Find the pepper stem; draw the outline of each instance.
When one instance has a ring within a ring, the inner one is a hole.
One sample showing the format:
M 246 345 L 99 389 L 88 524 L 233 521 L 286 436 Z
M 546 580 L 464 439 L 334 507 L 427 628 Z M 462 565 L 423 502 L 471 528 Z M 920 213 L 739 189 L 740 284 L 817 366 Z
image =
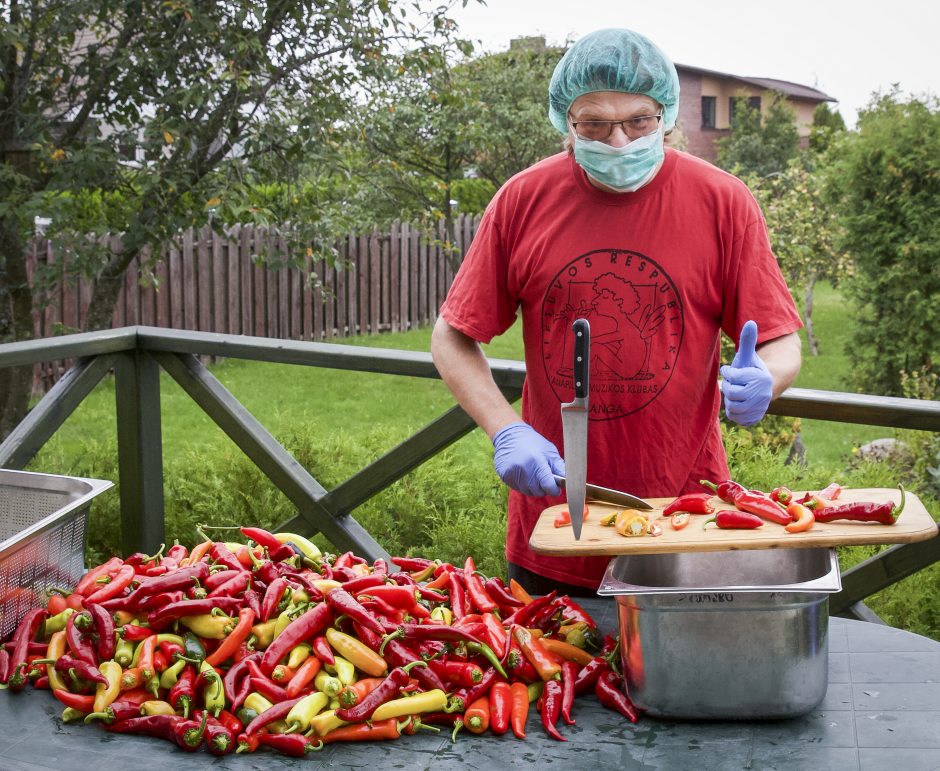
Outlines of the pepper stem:
M 456 737 L 458 732 L 464 727 L 464 723 L 462 719 L 458 719 L 454 724 L 454 728 L 451 735 L 452 742 L 456 742 Z
M 901 499 L 898 506 L 892 508 L 891 513 L 892 522 L 896 522 L 904 508 L 906 500 L 905 491 L 902 484 L 899 483 L 898 487 L 901 493 Z
M 404 628 L 399 628 L 395 631 L 384 636 L 383 641 L 380 646 L 378 652 L 380 656 L 384 656 L 384 649 L 388 642 L 394 639 L 399 639 L 404 637 Z
M 426 667 L 428 666 L 426 662 L 422 660 L 415 660 L 406 665 L 400 668 L 406 673 L 410 672 L 411 668 L 418 666 L 422 666 Z
M 705 528 L 706 530 L 706 526 L 710 523 L 716 522 L 717 517 L 712 517 L 704 522 L 702 527 L 704 531 Z
M 708 480 L 702 479 L 704 480 L 700 480 L 700 484 L 712 490 L 712 491 L 717 492 L 717 484 L 712 482 Z

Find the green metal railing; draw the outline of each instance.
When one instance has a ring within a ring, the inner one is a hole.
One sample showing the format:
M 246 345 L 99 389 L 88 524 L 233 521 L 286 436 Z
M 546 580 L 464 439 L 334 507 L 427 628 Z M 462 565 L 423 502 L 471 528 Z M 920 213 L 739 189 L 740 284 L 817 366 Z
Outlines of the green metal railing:
M 476 427 L 462 408 L 455 406 L 365 468 L 328 491 L 302 467 L 200 362 L 200 355 L 425 378 L 440 378 L 428 353 L 184 331 L 139 326 L 0 345 L 0 368 L 65 359 L 76 361 L 0 445 L 0 468 L 22 469 L 107 373 L 114 371 L 118 442 L 122 543 L 125 551 L 155 551 L 165 539 L 159 373 L 162 368 L 294 504 L 298 514 L 280 528 L 324 534 L 337 548 L 353 550 L 370 559 L 389 556 L 352 515 L 352 511 Z M 940 402 L 791 388 L 772 404 L 770 412 L 795 417 L 940 432 Z M 866 597 L 940 559 L 940 539 L 891 547 L 843 574 L 844 591 L 830 599 L 831 612 L 878 620 L 862 603 Z M 526 370 L 522 361 L 490 360 L 493 378 L 510 402 L 520 398 Z

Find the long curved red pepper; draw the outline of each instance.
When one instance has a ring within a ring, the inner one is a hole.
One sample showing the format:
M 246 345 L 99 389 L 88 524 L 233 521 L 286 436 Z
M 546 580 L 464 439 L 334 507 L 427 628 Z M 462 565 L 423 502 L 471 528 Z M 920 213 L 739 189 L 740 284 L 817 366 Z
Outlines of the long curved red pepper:
M 332 622 L 334 617 L 331 607 L 326 603 L 319 603 L 313 607 L 287 626 L 282 633 L 275 638 L 265 651 L 261 661 L 261 669 L 266 675 L 270 675 L 275 667 L 280 661 L 298 643 L 321 634 Z
M 638 719 L 636 708 L 623 691 L 623 679 L 616 673 L 609 670 L 601 675 L 595 685 L 595 693 L 603 706 L 619 712 L 629 719 L 632 723 L 636 723 Z
M 26 672 L 29 642 L 36 636 L 40 623 L 50 614 L 43 608 L 34 608 L 27 612 L 18 626 L 14 638 L 14 646 L 10 658 L 8 686 L 11 691 L 21 691 L 26 685 Z M 72 623 L 74 614 L 67 620 Z
M 734 501 L 735 507 L 741 511 L 748 512 L 781 525 L 787 525 L 792 521 L 792 517 L 788 514 L 783 506 L 763 493 L 748 490 L 738 495 Z
M 563 700 L 562 685 L 558 680 L 548 680 L 545 684 L 543 693 L 538 702 L 538 707 L 544 729 L 549 736 L 560 741 L 568 741 L 559 732 L 556 726 Z
M 574 683 L 574 691 L 575 695 L 582 695 L 594 689 L 594 686 L 603 673 L 610 670 L 610 665 L 606 658 L 601 656 L 597 656 L 579 670 Z
M 336 710 L 335 715 L 340 719 L 350 722 L 360 722 L 369 719 L 378 707 L 390 700 L 399 697 L 401 688 L 407 685 L 410 678 L 409 669 L 418 666 L 426 666 L 425 662 L 415 661 L 403 666 L 397 666 L 392 669 L 381 683 L 354 706 L 347 708 L 342 707 Z
M 463 586 L 460 581 L 457 572 L 447 572 L 447 585 L 450 604 L 453 615 L 455 621 L 463 618 L 468 612 L 466 593 Z
M 905 504 L 905 492 L 902 485 L 898 485 L 901 492 L 900 503 L 887 502 L 881 503 L 867 502 L 847 503 L 818 509 L 814 511 L 816 521 L 826 523 L 838 520 L 879 523 L 886 525 L 893 525 L 903 511 Z
M 729 479 L 717 484 L 704 479 L 699 482 L 714 491 L 720 499 L 728 503 L 734 504 L 736 496 L 748 490 L 746 488 L 733 480 Z
M 464 582 L 466 586 L 468 596 L 473 607 L 481 613 L 493 612 L 499 609 L 497 604 L 487 593 L 482 580 L 476 572 L 476 568 L 472 556 L 468 556 L 465 561 L 464 574 Z
M 573 706 L 575 694 L 575 685 L 577 678 L 579 667 L 574 661 L 564 660 L 561 665 L 562 685 L 562 696 L 561 715 L 565 723 L 569 725 L 574 725 L 575 721 L 571 714 L 571 710 Z
M 347 591 L 342 588 L 336 588 L 327 593 L 326 602 L 337 615 L 345 615 L 354 621 L 379 634 L 384 633 L 384 629 L 380 622 Z
M 114 621 L 111 613 L 99 605 L 91 604 L 88 609 L 94 623 L 95 631 L 97 639 L 96 644 L 97 656 L 100 661 L 105 661 L 113 658 L 116 646 L 115 629 Z
M 709 524 L 713 522 L 721 529 L 756 529 L 763 526 L 764 520 L 755 514 L 742 511 L 720 510 L 716 516 L 703 523 L 703 529 Z
M 510 719 L 512 708 L 512 697 L 510 684 L 502 680 L 493 684 L 489 692 L 490 724 L 490 730 L 497 735 L 503 735 L 509 728 Z

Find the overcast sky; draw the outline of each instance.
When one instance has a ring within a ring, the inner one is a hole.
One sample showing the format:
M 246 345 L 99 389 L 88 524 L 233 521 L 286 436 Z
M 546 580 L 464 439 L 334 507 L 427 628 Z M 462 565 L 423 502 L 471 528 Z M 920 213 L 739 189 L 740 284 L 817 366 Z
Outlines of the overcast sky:
M 450 15 L 459 23 L 462 36 L 479 41 L 483 51 L 505 51 L 513 37 L 542 34 L 551 45 L 562 45 L 591 31 L 606 27 L 627 27 L 651 38 L 674 62 L 745 76 L 769 77 L 812 86 L 837 99 L 839 111 L 850 127 L 854 125 L 857 111 L 868 103 L 874 91 L 886 91 L 896 82 L 906 94 L 940 94 L 940 3 L 935 0 L 896 0 L 887 3 L 868 0 L 792 0 L 772 3 L 759 0 L 605 0 L 491 0 L 484 6 L 470 0 L 466 8 L 455 8 Z

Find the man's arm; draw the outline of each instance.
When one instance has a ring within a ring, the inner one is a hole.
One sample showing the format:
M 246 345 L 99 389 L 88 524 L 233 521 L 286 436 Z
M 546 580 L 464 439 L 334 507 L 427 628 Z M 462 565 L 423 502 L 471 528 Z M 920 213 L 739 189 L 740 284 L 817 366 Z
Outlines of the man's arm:
M 768 341 L 758 346 L 756 350 L 770 372 L 773 379 L 772 399 L 778 398 L 795 380 L 801 370 L 801 340 L 797 331 Z
M 519 416 L 500 391 L 493 378 L 487 361 L 478 342 L 453 327 L 442 318 L 438 318 L 432 334 L 431 351 L 434 363 L 443 380 L 454 395 L 458 403 L 491 438 L 503 427 L 520 420 Z

